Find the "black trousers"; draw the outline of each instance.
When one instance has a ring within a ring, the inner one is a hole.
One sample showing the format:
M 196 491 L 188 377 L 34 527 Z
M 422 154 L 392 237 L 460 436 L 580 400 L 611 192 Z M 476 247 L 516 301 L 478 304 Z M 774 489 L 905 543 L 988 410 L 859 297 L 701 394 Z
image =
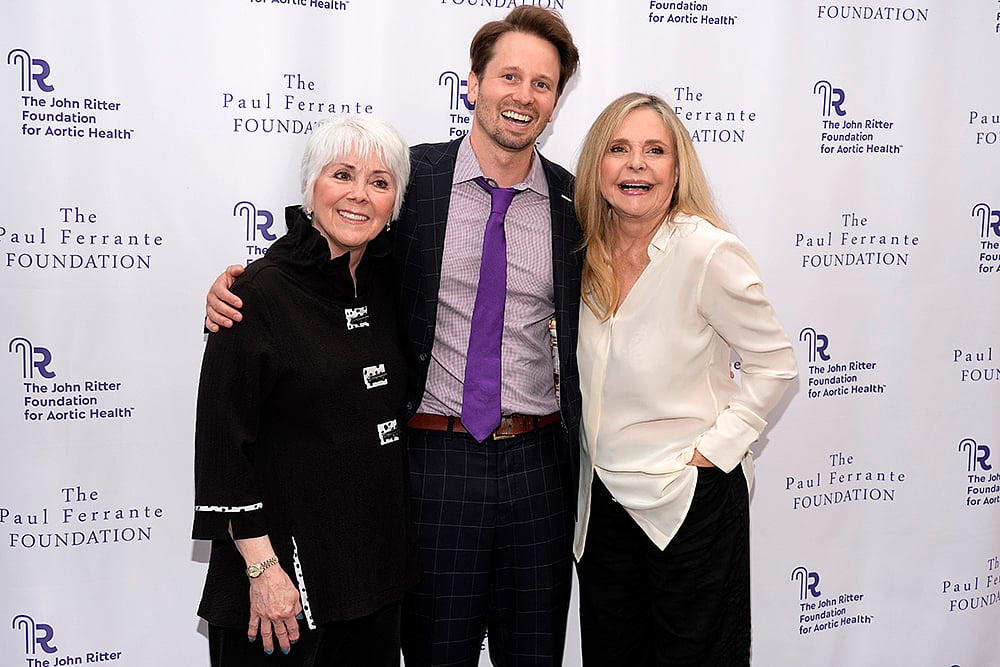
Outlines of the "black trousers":
M 404 601 L 403 652 L 406 667 L 478 666 L 486 631 L 492 663 L 499 667 L 552 666 L 561 665 L 572 582 L 572 543 L 575 466 L 559 423 L 507 440 L 488 440 L 481 444 L 466 434 L 411 429 L 408 443 L 414 508 L 425 576 Z
M 303 619 L 299 621 L 300 639 L 291 648 L 287 655 L 282 653 L 276 642 L 273 653 L 268 656 L 264 651 L 259 638 L 254 642 L 248 642 L 246 629 L 223 628 L 209 624 L 209 648 L 212 667 L 398 667 L 400 663 L 400 629 L 401 605 L 395 604 L 360 619 L 332 623 L 310 630 Z
M 583 665 L 587 667 L 646 666 L 733 667 L 749 665 L 750 641 L 749 513 L 747 483 L 740 467 L 727 474 L 716 468 L 700 468 L 692 506 L 676 536 L 663 551 L 656 547 L 595 475 L 585 553 L 578 564 Z

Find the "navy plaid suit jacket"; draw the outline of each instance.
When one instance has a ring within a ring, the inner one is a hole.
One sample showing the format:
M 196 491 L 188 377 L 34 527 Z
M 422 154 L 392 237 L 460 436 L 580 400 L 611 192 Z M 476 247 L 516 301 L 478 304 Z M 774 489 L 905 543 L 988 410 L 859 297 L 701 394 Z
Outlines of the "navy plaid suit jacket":
M 401 320 L 405 335 L 410 372 L 409 390 L 407 396 L 407 416 L 413 415 L 419 405 L 424 391 L 434 337 L 442 258 L 454 167 L 461 138 L 450 142 L 418 145 L 411 148 L 411 176 L 399 220 L 394 224 L 396 252 L 401 272 Z M 581 233 L 572 202 L 573 176 L 560 166 L 542 157 L 542 163 L 550 191 L 554 295 L 560 363 L 560 380 L 562 428 L 576 455 L 581 408 L 579 377 L 576 356 L 581 279 Z

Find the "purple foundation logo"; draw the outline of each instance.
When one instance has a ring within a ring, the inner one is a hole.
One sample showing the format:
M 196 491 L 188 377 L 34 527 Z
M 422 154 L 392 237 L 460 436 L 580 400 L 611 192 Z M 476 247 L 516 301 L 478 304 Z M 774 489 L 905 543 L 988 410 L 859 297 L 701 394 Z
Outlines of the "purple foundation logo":
M 819 361 L 829 361 L 831 358 L 827 351 L 829 344 L 829 336 L 819 333 L 813 327 L 806 327 L 799 331 L 799 342 L 806 342 L 807 359 L 810 364 L 816 363 Z
M 835 361 L 829 352 L 830 338 L 826 334 L 820 333 L 811 327 L 805 327 L 799 331 L 799 341 L 806 344 L 808 379 L 808 389 L 807 394 L 810 399 L 861 394 L 883 394 L 887 388 L 885 384 L 872 382 L 862 378 L 861 373 L 873 372 L 879 363 L 862 360 L 853 360 L 846 362 Z
M 48 62 L 42 59 L 34 59 L 25 49 L 13 49 L 7 53 L 7 65 L 19 67 L 21 80 L 20 89 L 22 93 L 31 93 L 35 87 L 40 91 L 50 93 L 56 89 L 47 80 L 52 70 Z
M 958 443 L 958 452 L 966 454 L 966 468 L 969 474 L 975 474 L 979 472 L 988 472 L 992 470 L 992 466 L 989 462 L 991 451 L 988 445 L 977 443 L 973 438 L 965 438 Z
M 829 118 L 832 112 L 841 117 L 846 116 L 846 112 L 842 107 L 846 97 L 844 89 L 834 87 L 829 81 L 822 80 L 815 82 L 813 90 L 813 95 L 821 95 L 822 103 L 821 109 L 823 118 Z
M 22 376 L 23 380 L 46 379 L 52 379 L 56 377 L 56 373 L 48 368 L 52 360 L 52 355 L 49 349 L 39 346 L 34 346 L 28 339 L 21 337 L 10 339 L 8 347 L 8 352 L 21 355 L 22 367 Z
M 989 239 L 990 235 L 1000 238 L 1000 211 L 991 209 L 990 205 L 981 201 L 973 207 L 971 214 L 974 220 L 978 219 L 980 226 L 980 234 L 982 239 Z
M 53 645 L 54 630 L 51 625 L 35 621 L 32 617 L 26 614 L 18 614 L 12 618 L 12 630 L 22 634 L 24 639 L 24 661 L 27 667 L 60 667 L 71 665 L 116 662 L 123 659 L 123 651 L 92 650 L 76 655 L 60 654 L 57 646 Z
M 819 96 L 821 101 L 820 113 L 821 119 L 820 149 L 822 154 L 899 154 L 902 148 L 902 144 L 886 143 L 879 135 L 893 130 L 895 122 L 871 117 L 860 120 L 850 118 L 845 107 L 846 93 L 844 88 L 837 87 L 827 80 L 819 80 L 813 86 L 812 93 Z
M 857 624 L 870 624 L 873 619 L 872 615 L 859 612 L 855 609 L 849 609 L 849 605 L 855 605 L 863 600 L 865 594 L 846 593 L 831 595 L 826 595 L 819 589 L 820 581 L 819 573 L 800 566 L 792 570 L 791 581 L 798 585 L 799 634 L 804 635 L 837 629 Z
M 988 203 L 981 202 L 973 206 L 971 214 L 973 219 L 979 223 L 980 230 L 978 268 L 980 273 L 987 274 L 1000 274 L 1000 211 L 992 209 Z
M 446 71 L 441 73 L 438 79 L 438 86 L 446 88 L 448 92 L 449 125 L 449 137 L 460 137 L 467 134 L 472 122 L 472 113 L 476 106 L 468 100 L 468 80 L 461 78 L 455 71 Z
M 983 508 L 1000 504 L 1000 473 L 994 471 L 990 462 L 991 450 L 988 444 L 978 442 L 972 438 L 964 438 L 958 444 L 958 453 L 964 455 L 966 472 L 966 506 L 971 507 Z
M 342 12 L 347 10 L 351 0 L 251 0 L 251 4 L 265 4 L 263 3 L 284 5 L 290 8 L 302 8 L 336 11 Z
M 710 14 L 710 3 L 698 2 L 664 2 L 657 0 L 650 0 L 647 22 L 661 24 L 679 24 L 687 26 L 733 26 L 737 23 L 738 15 L 734 14 Z
M 19 614 L 12 619 L 12 630 L 23 632 L 25 652 L 29 665 L 36 661 L 29 657 L 37 655 L 39 650 L 46 654 L 52 654 L 57 652 L 58 648 L 51 643 L 54 635 L 54 631 L 51 625 L 36 622 L 32 617 L 24 614 Z
M 100 114 L 93 112 L 120 112 L 122 106 L 120 102 L 92 97 L 75 98 L 46 95 L 55 92 L 55 86 L 48 81 L 53 69 L 45 59 L 33 58 L 27 50 L 18 48 L 9 51 L 7 55 L 7 65 L 18 69 L 20 77 L 21 135 L 32 137 L 64 137 L 74 139 L 100 139 L 129 140 L 133 138 L 134 128 L 99 126 Z
M 250 201 L 240 201 L 234 207 L 232 216 L 245 221 L 245 228 L 246 250 L 248 254 L 247 264 L 265 255 L 268 249 L 264 242 L 274 242 L 278 237 L 271 231 L 274 221 L 274 214 L 266 209 L 258 208 Z
M 819 589 L 820 575 L 816 572 L 812 572 L 801 566 L 793 570 L 791 576 L 791 581 L 799 583 L 799 598 L 800 602 L 820 597 L 822 593 Z

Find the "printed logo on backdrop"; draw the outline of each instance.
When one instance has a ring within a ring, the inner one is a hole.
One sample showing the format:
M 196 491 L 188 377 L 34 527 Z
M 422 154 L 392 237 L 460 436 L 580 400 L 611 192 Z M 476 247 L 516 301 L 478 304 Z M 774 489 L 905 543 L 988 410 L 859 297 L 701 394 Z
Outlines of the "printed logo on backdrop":
M 914 233 L 896 231 L 889 233 L 880 229 L 882 221 L 871 219 L 854 211 L 839 214 L 837 223 L 825 231 L 806 233 L 797 231 L 794 235 L 794 246 L 797 252 L 802 252 L 799 268 L 806 269 L 830 268 L 835 269 L 862 270 L 866 267 L 889 267 L 893 269 L 903 269 L 909 265 L 912 253 L 916 253 L 920 238 Z
M 982 509 L 997 506 L 1000 502 L 1000 471 L 995 470 L 990 460 L 992 450 L 988 444 L 978 442 L 972 438 L 964 438 L 958 444 L 958 452 L 964 459 L 966 474 L 966 506 Z
M 815 509 L 851 503 L 893 503 L 896 498 L 896 493 L 907 480 L 907 472 L 894 469 L 885 469 L 866 465 L 856 455 L 838 451 L 825 455 L 826 466 L 802 471 L 785 477 L 783 484 L 784 490 L 790 499 L 792 511 Z
M 675 112 L 684 123 L 691 135 L 692 141 L 697 144 L 712 143 L 726 143 L 741 144 L 745 142 L 748 133 L 757 119 L 757 112 L 738 104 L 734 105 L 722 103 L 707 97 L 704 92 L 688 85 L 672 87 L 669 102 L 672 103 Z
M 993 209 L 989 203 L 981 202 L 972 207 L 972 219 L 979 223 L 980 236 L 978 241 L 979 247 L 978 268 L 980 274 L 987 274 L 1000 275 L 1000 210 Z
M 529 5 L 562 11 L 565 7 L 567 0 L 440 0 L 440 5 L 457 6 L 477 6 L 486 9 L 493 8 L 507 10 L 513 9 L 519 5 Z M 570 3 L 574 0 L 568 0 Z
M 992 345 L 986 345 L 973 350 L 954 348 L 952 352 L 952 362 L 958 365 L 960 382 L 985 383 L 1000 381 L 1000 369 L 994 360 Z
M 286 6 L 290 9 L 313 9 L 335 11 L 342 12 L 347 10 L 350 4 L 350 0 L 250 0 L 250 4 L 269 5 L 274 5 L 274 4 Z
M 845 155 L 899 155 L 904 145 L 891 141 L 896 122 L 866 114 L 860 118 L 852 117 L 852 111 L 859 107 L 863 109 L 865 100 L 857 106 L 843 87 L 825 80 L 819 80 L 814 85 L 812 91 L 819 101 L 821 125 L 820 138 L 820 146 L 821 154 Z
M 237 203 L 233 210 L 233 216 L 244 224 L 246 245 L 245 249 L 248 256 L 246 261 L 247 265 L 266 254 L 270 244 L 278 238 L 272 229 L 274 224 L 274 214 L 269 210 L 257 207 L 253 202 L 244 200 Z
M 64 92 L 63 84 L 58 78 L 57 65 L 22 48 L 14 48 L 7 53 L 6 62 L 10 85 L 6 88 L 20 99 L 20 117 L 14 121 L 15 132 L 28 137 L 54 137 L 86 141 L 128 141 L 134 137 L 135 128 L 127 127 L 120 116 L 124 105 L 119 101 L 92 96 L 81 95 L 71 88 L 69 92 Z
M 55 549 L 70 549 L 109 545 L 113 548 L 124 548 L 128 544 L 152 541 L 153 524 L 164 517 L 164 509 L 157 505 L 143 502 L 123 504 L 106 501 L 101 492 L 78 484 L 58 489 L 51 494 L 54 502 L 40 506 L 0 505 L 0 529 L 6 532 L 2 542 L 5 548 L 33 552 Z
M 27 667 L 61 667 L 67 665 L 89 664 L 118 661 L 123 657 L 123 651 L 89 650 L 75 653 L 61 652 L 54 642 L 55 632 L 52 625 L 37 621 L 29 614 L 17 614 L 12 618 L 11 629 L 23 638 L 24 656 L 23 660 Z M 15 659 L 20 665 L 21 659 Z
M 454 138 L 465 136 L 470 130 L 472 119 L 472 113 L 475 107 L 468 99 L 468 81 L 453 71 L 446 71 L 441 73 L 438 79 L 438 86 L 447 90 L 448 96 L 449 137 Z
M 283 134 L 301 135 L 310 133 L 315 123 L 335 114 L 372 114 L 374 109 L 372 104 L 343 93 L 331 96 L 313 81 L 293 72 L 281 75 L 280 80 L 258 89 L 237 91 L 232 89 L 222 91 L 221 110 L 228 115 L 226 122 L 228 129 L 237 134 L 260 135 Z
M 950 579 L 941 579 L 940 591 L 945 600 L 946 606 L 949 613 L 960 613 L 964 612 L 973 613 L 989 608 L 1000 603 L 1000 556 L 993 554 L 984 559 L 985 565 L 981 568 Z
M 798 592 L 798 600 L 799 636 L 840 630 L 857 625 L 869 625 L 873 623 L 874 615 L 864 613 L 864 593 L 848 592 L 831 593 L 821 582 L 821 574 L 801 566 L 792 570 L 790 579 Z
M 737 14 L 718 10 L 720 4 L 730 4 L 717 1 L 712 3 L 687 1 L 671 2 L 659 0 L 650 0 L 649 5 L 648 22 L 663 25 L 692 27 L 697 26 L 705 27 L 712 26 L 735 26 L 739 18 Z
M 857 4 L 847 5 L 842 4 L 834 5 L 819 4 L 816 18 L 820 20 L 834 20 L 872 22 L 912 23 L 922 23 L 928 21 L 930 11 L 926 8 L 880 6 L 870 6 Z
M 996 146 L 1000 141 L 1000 113 L 990 113 L 982 111 L 970 110 L 968 123 L 974 131 L 973 137 L 975 146 Z M 998 11 L 997 17 L 998 23 L 998 27 L 1000 27 L 1000 11 Z M 1000 9 L 1000 3 L 998 3 L 998 9 Z
M 8 343 L 8 354 L 18 362 L 19 372 L 12 385 L 16 382 L 21 385 L 21 394 L 10 408 L 15 412 L 23 412 L 23 421 L 33 423 L 99 421 L 131 419 L 135 411 L 135 406 L 122 406 L 118 400 L 124 382 L 98 379 L 75 380 L 61 380 L 54 369 L 53 352 L 47 347 L 35 344 L 25 337 L 14 337 Z
M 82 210 L 80 206 L 63 206 L 51 218 L 52 224 L 5 222 L 0 224 L 0 268 L 19 270 L 73 270 L 116 271 L 147 270 L 151 268 L 154 255 L 164 244 L 163 236 L 149 232 L 124 234 L 111 232 L 103 227 L 104 219 L 95 212 Z
M 799 331 L 799 340 L 804 346 L 807 357 L 808 383 L 808 398 L 813 399 L 828 399 L 846 396 L 869 398 L 885 393 L 887 386 L 884 382 L 879 382 L 878 362 L 867 360 L 842 360 L 832 355 L 830 336 L 811 327 L 805 327 Z

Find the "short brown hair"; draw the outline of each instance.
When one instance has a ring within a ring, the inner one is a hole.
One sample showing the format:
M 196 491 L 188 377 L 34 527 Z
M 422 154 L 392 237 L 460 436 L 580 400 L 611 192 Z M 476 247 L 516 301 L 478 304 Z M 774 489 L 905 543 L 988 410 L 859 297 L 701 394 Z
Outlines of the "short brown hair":
M 555 11 L 531 5 L 521 5 L 512 10 L 503 20 L 489 22 L 482 26 L 474 37 L 470 46 L 471 71 L 481 79 L 488 64 L 493 58 L 495 44 L 501 36 L 510 32 L 518 32 L 536 36 L 552 44 L 558 53 L 560 62 L 560 74 L 556 89 L 557 96 L 561 95 L 567 83 L 575 73 L 579 64 L 579 52 L 573 41 L 572 36 L 560 15 Z

